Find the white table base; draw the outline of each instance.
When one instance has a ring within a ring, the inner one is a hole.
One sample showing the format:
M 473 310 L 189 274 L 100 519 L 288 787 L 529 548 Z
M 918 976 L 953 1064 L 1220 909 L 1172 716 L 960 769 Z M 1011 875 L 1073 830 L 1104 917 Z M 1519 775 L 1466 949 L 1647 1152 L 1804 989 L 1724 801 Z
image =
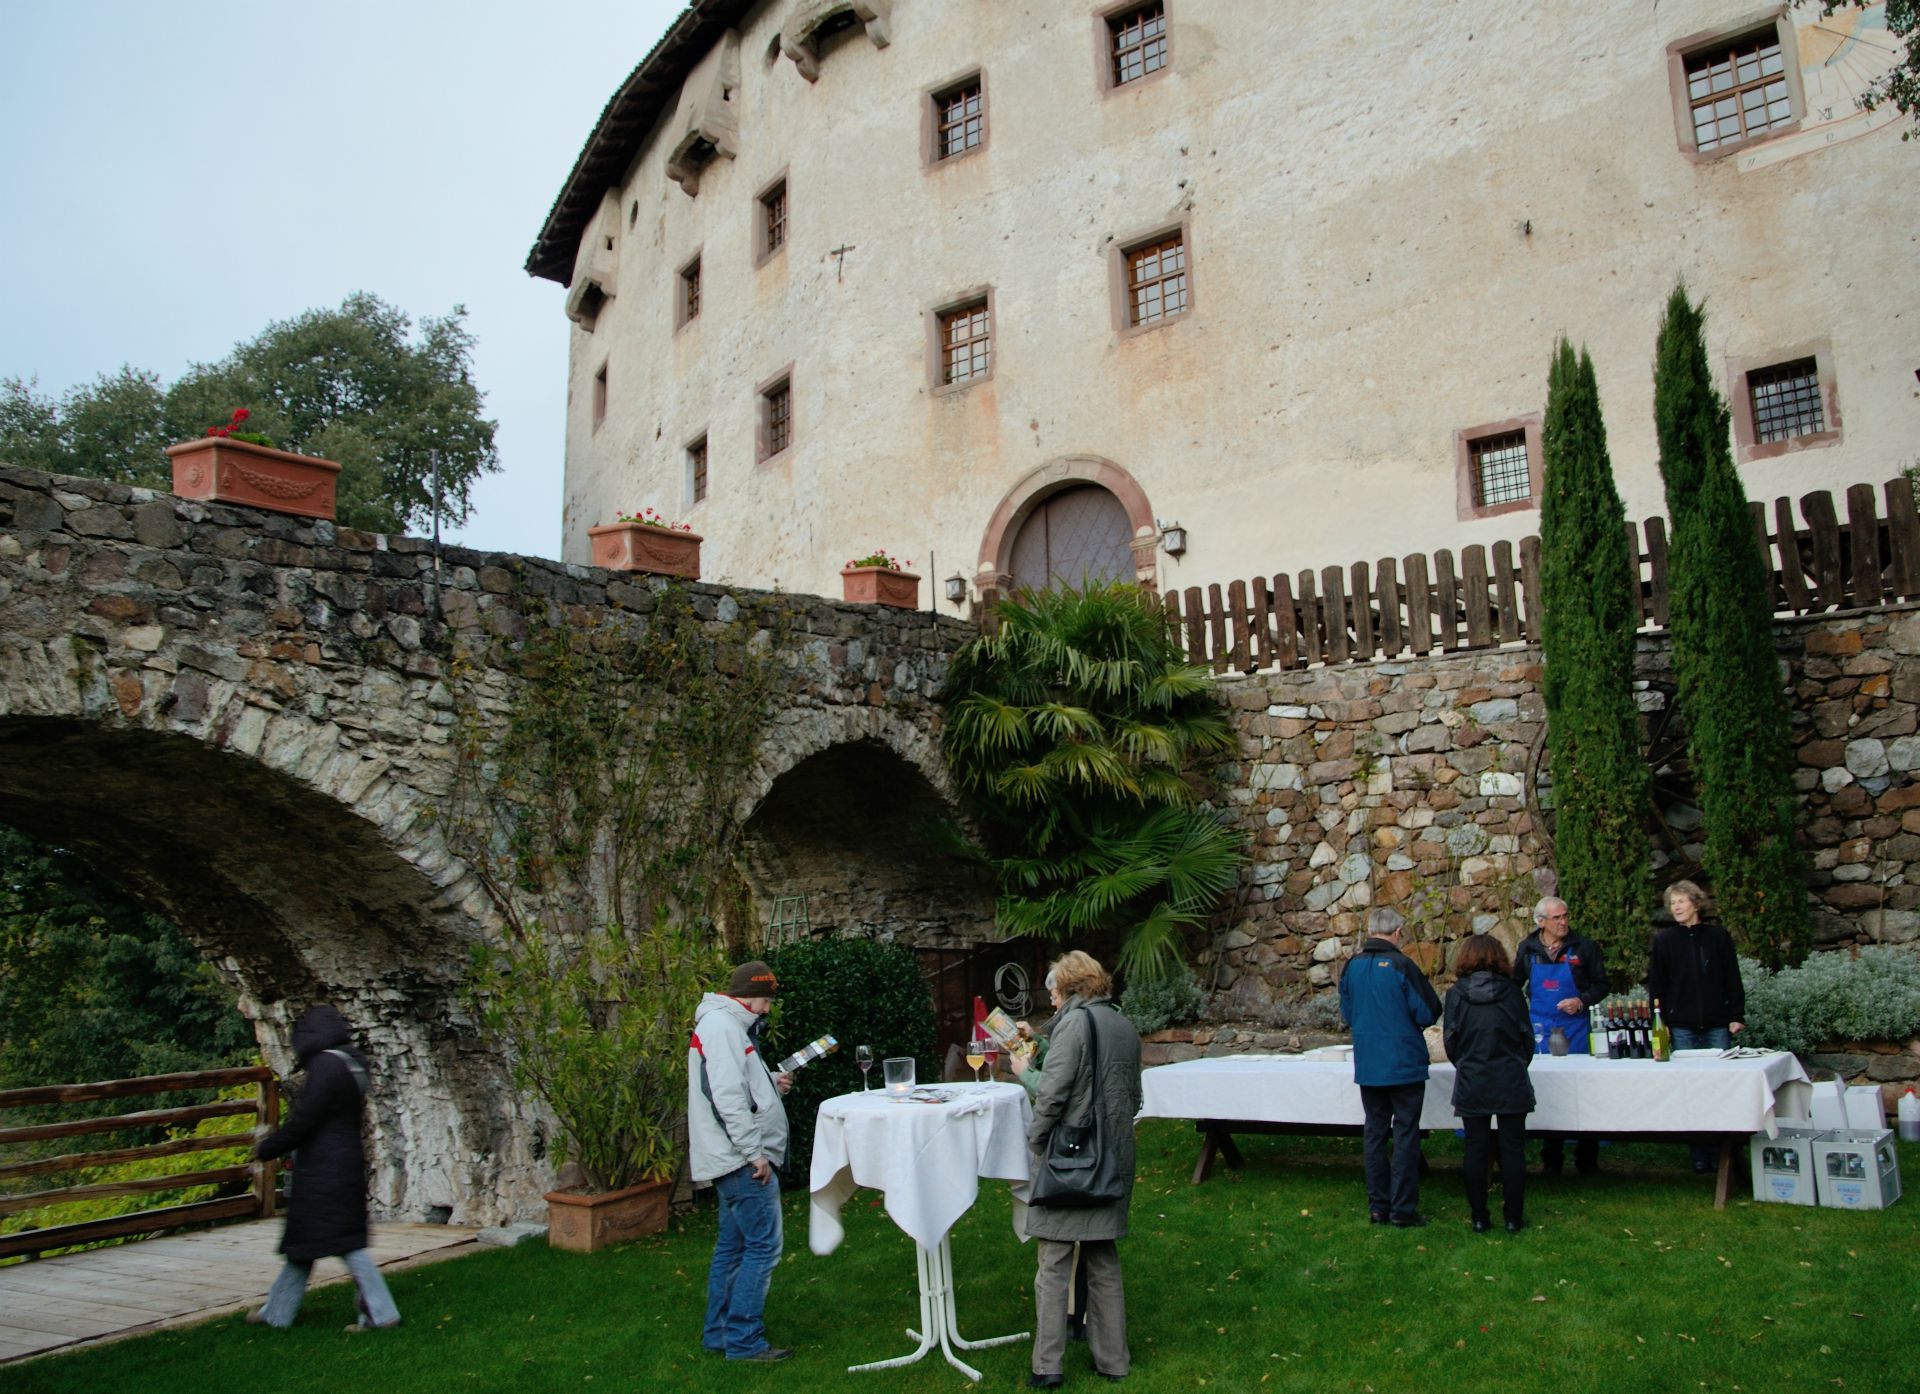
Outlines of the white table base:
M 920 1330 L 907 1329 L 907 1338 L 919 1341 L 919 1347 L 908 1355 L 847 1367 L 852 1372 L 897 1368 L 914 1363 L 925 1357 L 938 1343 L 947 1362 L 977 1384 L 983 1375 L 963 1361 L 954 1353 L 954 1347 L 968 1350 L 995 1347 L 1030 1339 L 1030 1332 L 973 1341 L 966 1340 L 958 1333 L 953 1274 L 949 1239 L 943 1235 L 936 1250 L 917 1243 L 920 1314 Z

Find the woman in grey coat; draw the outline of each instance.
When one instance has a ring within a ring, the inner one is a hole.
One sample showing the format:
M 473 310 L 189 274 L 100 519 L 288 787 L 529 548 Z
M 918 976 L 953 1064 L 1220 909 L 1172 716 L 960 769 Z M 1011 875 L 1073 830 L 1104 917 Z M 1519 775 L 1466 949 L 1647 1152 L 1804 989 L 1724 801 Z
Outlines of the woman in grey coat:
M 1123 1282 L 1116 1241 L 1125 1236 L 1135 1167 L 1133 1120 L 1142 1105 L 1139 1035 L 1110 999 L 1111 979 L 1097 961 L 1077 949 L 1055 961 L 1045 980 L 1056 1011 L 1045 1062 L 1035 1094 L 1029 1144 L 1038 1164 L 1057 1125 L 1079 1123 L 1091 1107 L 1098 1111 L 1102 1146 L 1115 1152 L 1127 1191 L 1120 1199 L 1101 1206 L 1028 1208 L 1026 1227 L 1038 1250 L 1034 1295 L 1036 1311 L 1030 1387 L 1059 1388 L 1076 1270 L 1084 1273 L 1087 1297 L 1084 1318 L 1096 1371 L 1114 1380 L 1125 1376 L 1130 1368 Z M 1092 1046 L 1097 1042 L 1099 1078 L 1093 1078 Z

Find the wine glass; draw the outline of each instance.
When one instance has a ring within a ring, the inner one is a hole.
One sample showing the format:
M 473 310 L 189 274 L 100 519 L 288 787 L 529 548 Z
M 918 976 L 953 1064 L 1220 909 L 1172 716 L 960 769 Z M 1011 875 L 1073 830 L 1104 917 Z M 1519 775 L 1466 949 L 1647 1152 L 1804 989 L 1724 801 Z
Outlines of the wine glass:
M 988 1082 L 992 1082 L 993 1075 L 1000 1052 L 996 1043 L 988 1040 L 984 1045 L 982 1053 L 986 1067 Z
M 973 1037 L 968 1041 L 966 1059 L 967 1063 L 974 1072 L 974 1083 L 982 1082 L 980 1078 L 980 1070 L 985 1058 L 983 1051 L 983 1045 L 979 1037 Z
M 868 1077 L 874 1062 L 874 1051 L 870 1045 L 857 1045 L 855 1052 L 855 1061 L 863 1076 L 862 1092 L 867 1092 L 869 1086 Z

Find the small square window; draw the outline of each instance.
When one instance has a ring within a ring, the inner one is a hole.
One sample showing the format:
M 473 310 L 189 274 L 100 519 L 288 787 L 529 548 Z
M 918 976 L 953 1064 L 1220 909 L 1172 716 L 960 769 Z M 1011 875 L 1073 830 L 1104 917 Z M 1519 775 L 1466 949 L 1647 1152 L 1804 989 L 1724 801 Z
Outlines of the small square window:
M 985 140 L 984 90 L 982 81 L 977 75 L 934 96 L 935 139 L 934 152 L 936 160 L 951 159 L 979 148 Z
M 1758 138 L 1795 128 L 1805 113 L 1794 24 L 1783 12 L 1760 27 L 1695 35 L 1668 45 L 1669 76 L 1682 150 L 1691 155 L 1717 157 Z
M 758 259 L 764 260 L 785 246 L 788 234 L 788 200 L 787 183 L 783 177 L 759 197 Z
M 991 365 L 991 318 L 987 299 L 981 298 L 940 313 L 939 318 L 941 377 L 942 386 L 961 384 L 988 377 Z
M 696 504 L 705 500 L 708 493 L 708 452 L 707 437 L 703 435 L 687 447 L 686 458 L 688 481 L 688 491 L 691 502 Z
M 1183 232 L 1177 231 L 1160 239 L 1128 249 L 1125 253 L 1128 324 L 1136 326 L 1150 324 L 1179 315 L 1188 308 L 1187 255 Z
M 1457 517 L 1464 521 L 1537 508 L 1542 480 L 1541 416 L 1535 414 L 1466 429 L 1455 434 L 1456 490 Z
M 1475 504 L 1481 508 L 1530 501 L 1532 494 L 1529 455 L 1524 430 L 1475 439 L 1470 443 Z
M 701 260 L 697 255 L 679 272 L 679 290 L 676 323 L 676 327 L 683 326 L 697 318 L 701 312 L 702 290 Z
M 591 409 L 592 413 L 591 421 L 593 429 L 597 431 L 602 425 L 606 417 L 608 404 L 608 365 L 604 362 L 595 374 L 593 380 Z
M 790 376 L 782 376 L 761 390 L 760 398 L 759 459 L 765 460 L 777 455 L 789 448 L 793 439 L 792 397 Z
M 1167 21 L 1164 3 L 1153 3 L 1121 10 L 1106 17 L 1106 24 L 1110 42 L 1111 84 L 1115 87 L 1140 80 L 1165 68 L 1168 55 Z
M 1767 443 L 1817 433 L 1826 430 L 1822 408 L 1819 376 L 1814 358 L 1806 358 L 1748 373 L 1747 380 L 1756 442 Z

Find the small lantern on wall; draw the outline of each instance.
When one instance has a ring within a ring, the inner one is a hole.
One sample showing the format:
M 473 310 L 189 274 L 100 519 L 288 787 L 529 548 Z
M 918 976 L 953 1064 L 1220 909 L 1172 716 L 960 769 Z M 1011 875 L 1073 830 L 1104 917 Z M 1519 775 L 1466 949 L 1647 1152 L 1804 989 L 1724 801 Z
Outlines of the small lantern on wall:
M 949 602 L 957 606 L 965 602 L 967 595 L 967 582 L 964 576 L 958 572 L 946 579 L 944 583 L 945 595 Z
M 1187 530 L 1176 521 L 1172 525 L 1161 523 L 1161 544 L 1164 551 L 1171 556 L 1180 556 L 1185 552 L 1187 545 Z

